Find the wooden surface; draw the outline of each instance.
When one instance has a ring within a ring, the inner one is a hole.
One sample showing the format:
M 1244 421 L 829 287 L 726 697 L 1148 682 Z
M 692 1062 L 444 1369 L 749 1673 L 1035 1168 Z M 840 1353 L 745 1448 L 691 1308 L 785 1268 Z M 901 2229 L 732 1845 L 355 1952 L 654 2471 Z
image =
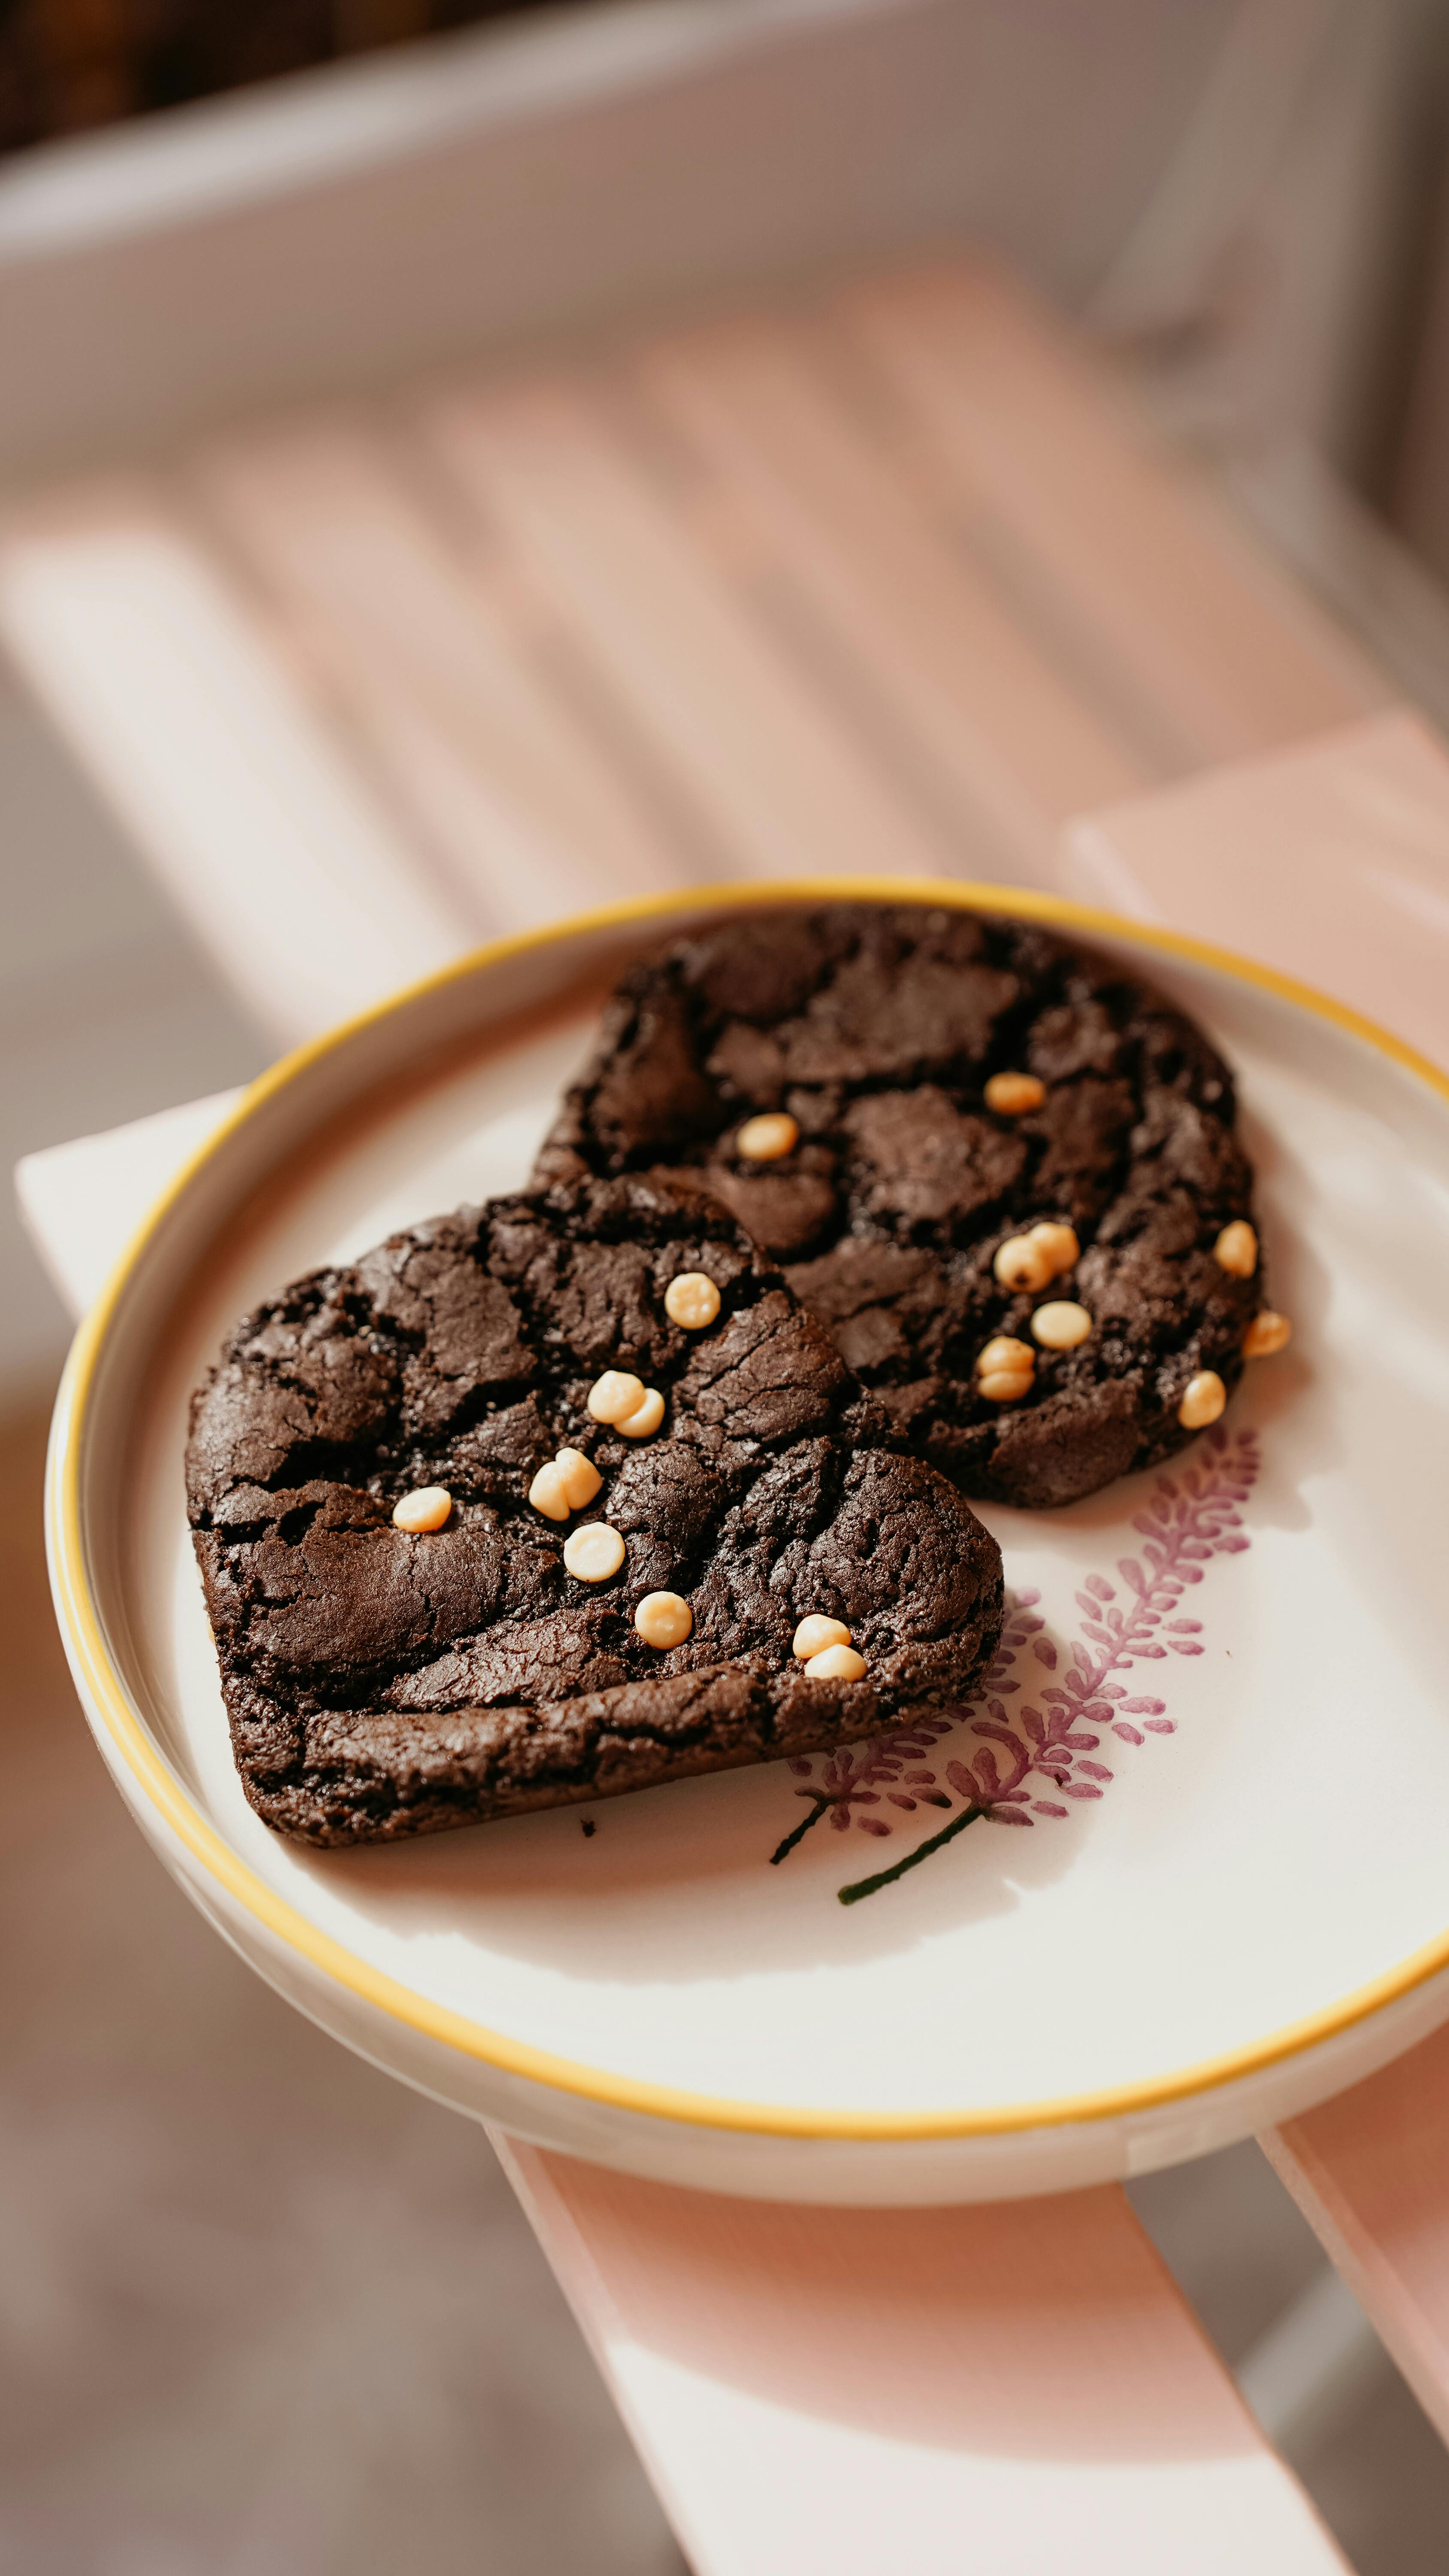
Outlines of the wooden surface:
M 1076 650 L 1080 683 L 1114 699 L 1167 768 L 1238 758 L 1364 712 L 1388 695 L 1376 674 L 1270 560 L 1256 550 L 1182 464 L 1167 457 L 1101 375 L 1085 371 L 1067 344 L 993 272 L 956 266 L 854 291 L 847 306 L 852 326 L 944 467 L 977 528 L 977 545 L 1027 597 L 1037 597 Z
M 7 160 L 0 178 L 0 341 L 8 362 L 0 418 L 0 480 L 174 446 L 179 436 L 281 403 L 396 382 L 403 373 L 626 313 L 714 304 L 744 281 L 790 279 L 922 241 L 991 240 L 1055 286 L 1080 295 L 1114 263 L 1127 224 L 1171 180 L 1183 131 L 1196 169 L 1210 148 L 1209 206 L 1237 206 L 1244 146 L 1251 164 L 1282 108 L 1285 32 L 1290 63 L 1311 56 L 1325 0 L 1262 0 L 1244 88 L 1236 9 L 1103 0 L 1086 35 L 1074 0 L 718 0 L 595 0 L 591 7 L 535 9 L 293 81 L 258 80 L 226 96 Z M 1359 293 L 1384 271 L 1371 254 L 1377 165 L 1338 150 L 1331 204 Z M 67 0 L 78 23 L 154 23 L 110 0 Z M 1315 84 L 1315 134 L 1338 141 L 1337 85 Z M 1226 44 L 1241 64 L 1225 103 L 1216 56 Z M 1391 151 L 1401 120 L 1382 117 L 1382 149 Z M 1206 136 L 1193 109 L 1220 101 Z M 1303 292 L 1303 248 L 1294 243 L 1290 269 Z
M 1064 837 L 1059 864 L 1068 890 L 1086 899 L 1228 945 L 1336 994 L 1442 1063 L 1449 1061 L 1449 758 L 1433 728 L 1409 710 L 1397 709 L 1290 748 L 1224 768 L 1107 811 L 1077 818 Z
M 371 788 L 341 729 L 318 719 L 287 636 L 242 605 L 222 566 L 154 488 L 127 483 L 36 513 L 12 545 L 0 547 L 0 626 L 26 676 L 196 937 L 215 950 L 221 970 L 255 1020 L 281 1045 L 310 1034 L 395 983 L 430 970 L 467 940 L 470 918 L 450 902 L 436 869 Z
M 1043 881 L 1067 817 L 1376 711 L 1384 686 L 1315 608 L 1247 545 L 1206 490 L 1149 444 L 1071 335 L 986 269 L 957 260 L 728 321 L 399 392 L 383 402 L 269 420 L 177 453 L 163 470 L 32 496 L 0 521 L 0 634 L 220 967 L 279 1041 L 305 1035 L 475 938 L 541 921 L 585 900 L 725 877 L 861 868 Z
M 1265 2150 L 1363 2307 L 1442 2439 L 1449 2441 L 1449 2032 L 1443 2029 L 1375 2077 L 1262 2139 Z
M 733 2201 L 646 2184 L 502 2139 L 495 2139 L 697 2575 L 910 2568 L 912 2576 L 949 2576 L 974 2565 L 1004 2576 L 1068 2569 L 1114 2576 L 1220 2576 L 1222 2570 L 1322 2571 L 1345 2562 L 1263 2439 L 1118 2188 L 998 2207 L 884 2212 L 820 2210 Z

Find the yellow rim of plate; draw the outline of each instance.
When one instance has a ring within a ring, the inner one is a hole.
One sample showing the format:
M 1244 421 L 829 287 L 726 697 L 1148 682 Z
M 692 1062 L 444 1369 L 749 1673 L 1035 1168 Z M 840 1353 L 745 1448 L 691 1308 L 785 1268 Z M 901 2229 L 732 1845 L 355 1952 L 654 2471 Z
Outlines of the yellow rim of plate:
M 1449 1078 L 1420 1053 L 1347 1006 L 1284 974 L 1201 940 L 1042 893 L 952 881 L 868 877 L 708 887 L 603 906 L 545 929 L 489 943 L 295 1050 L 262 1075 L 168 1185 L 133 1236 L 76 1337 L 58 1398 L 47 1480 L 46 1512 L 55 1599 L 72 1661 L 112 1746 L 156 1815 L 196 1863 L 274 1938 L 376 2010 L 426 2038 L 505 2073 L 624 2111 L 702 2127 L 783 2137 L 853 2141 L 960 2139 L 1109 2120 L 1182 2101 L 1293 2057 L 1347 2030 L 1449 1966 L 1449 1931 L 1334 2004 L 1234 2050 L 1157 2078 L 1069 2097 L 970 2111 L 877 2112 L 820 2110 L 730 2101 L 612 2074 L 529 2046 L 418 1995 L 324 1934 L 253 1872 L 194 1807 L 145 1731 L 110 1656 L 89 1585 L 81 1522 L 81 1462 L 89 1407 L 112 1325 L 146 1252 L 201 1170 L 261 1107 L 359 1034 L 423 997 L 502 961 L 586 933 L 686 915 L 823 901 L 914 903 L 1010 914 L 1116 940 L 1201 965 L 1269 993 L 1341 1029 L 1399 1065 L 1449 1103 Z

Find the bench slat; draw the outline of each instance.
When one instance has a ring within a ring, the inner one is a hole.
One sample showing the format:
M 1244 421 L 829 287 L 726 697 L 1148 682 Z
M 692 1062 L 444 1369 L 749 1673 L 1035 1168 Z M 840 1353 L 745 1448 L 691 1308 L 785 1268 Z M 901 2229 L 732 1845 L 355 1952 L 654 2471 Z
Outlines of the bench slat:
M 641 2182 L 496 2135 L 494 2140 L 698 2576 L 794 2576 L 801 2568 L 873 2576 L 892 2566 L 931 2576 L 980 2567 L 997 2576 L 1059 2576 L 1062 2569 L 1112 2569 L 1114 2576 L 1324 2576 L 1346 2564 L 1299 2487 L 1269 2448 L 1118 2188 L 990 2207 L 873 2211 L 743 2202 Z
M 1233 760 L 1374 711 L 1391 696 L 1381 677 L 1292 581 L 1252 545 L 1200 481 L 1166 455 L 1100 370 L 1085 362 L 1066 331 L 988 267 L 960 261 L 862 286 L 842 298 L 842 317 L 901 404 L 905 422 L 926 444 L 1005 582 L 1014 583 L 1023 616 L 1039 615 L 1075 644 L 1084 692 L 1107 689 L 1159 744 L 1165 768 Z

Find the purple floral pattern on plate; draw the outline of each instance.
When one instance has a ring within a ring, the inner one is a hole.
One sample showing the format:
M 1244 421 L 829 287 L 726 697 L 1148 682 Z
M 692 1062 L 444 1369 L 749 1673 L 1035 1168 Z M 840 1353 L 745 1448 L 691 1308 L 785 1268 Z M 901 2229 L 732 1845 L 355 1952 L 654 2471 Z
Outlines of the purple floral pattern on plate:
M 1069 1815 L 1072 1805 L 1101 1799 L 1115 1774 L 1100 1755 L 1176 1731 L 1165 1700 L 1166 1674 L 1129 1679 L 1136 1667 L 1201 1656 L 1203 1623 L 1183 1606 L 1214 1558 L 1247 1550 L 1241 1509 L 1260 1469 L 1257 1433 L 1214 1429 L 1205 1438 L 1199 1460 L 1176 1477 L 1160 1476 L 1132 1526 L 1142 1541 L 1138 1554 L 1117 1560 L 1115 1583 L 1094 1571 L 1076 1592 L 1077 1632 L 1064 1647 L 1048 1636 L 1036 1591 L 1011 1592 L 1000 1644 L 972 1702 L 951 1712 L 924 1715 L 903 1731 L 790 1763 L 808 1810 L 770 1855 L 781 1864 L 811 1828 L 827 1818 L 833 1831 L 888 1838 L 904 1816 L 922 1809 L 944 1811 L 951 1819 L 896 1862 L 839 1890 L 841 1903 L 853 1903 L 905 1875 L 977 1820 L 1019 1828 Z M 946 1754 L 945 1740 L 965 1730 L 959 1753 Z

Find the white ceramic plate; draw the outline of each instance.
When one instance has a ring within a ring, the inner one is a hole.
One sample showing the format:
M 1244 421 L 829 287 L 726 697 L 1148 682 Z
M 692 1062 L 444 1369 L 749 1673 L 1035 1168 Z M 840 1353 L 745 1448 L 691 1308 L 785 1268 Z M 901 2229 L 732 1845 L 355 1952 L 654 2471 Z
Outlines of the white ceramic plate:
M 61 1622 L 100 1742 L 141 1822 L 202 1907 L 268 1978 L 327 2028 L 412 2082 L 546 2142 L 674 2180 L 773 2196 L 868 2201 L 986 2197 L 1068 2186 L 1198 2152 L 1339 2090 L 1449 2013 L 1449 1719 L 1443 1683 L 1449 1373 L 1449 1085 L 1388 1038 L 1257 968 L 1048 898 L 855 881 L 637 905 L 491 950 L 291 1060 L 262 1082 L 153 1215 L 79 1339 L 57 1416 L 50 1519 Z M 397 1225 L 522 1182 L 560 1086 L 587 1048 L 598 994 L 622 962 L 692 916 L 808 894 L 986 903 L 1083 930 L 1159 978 L 1235 1061 L 1260 1188 L 1274 1299 L 1298 1324 L 1290 1354 L 1252 1368 L 1222 1427 L 1173 1465 L 1051 1516 L 989 1511 L 1020 1611 L 990 1699 L 915 1752 L 771 1766 L 360 1854 L 316 1855 L 273 1836 L 249 1811 L 237 1782 L 182 1499 L 185 1403 L 232 1317 L 305 1267 L 355 1255 Z M 974 1782 L 994 1787 L 1017 1822 L 958 1829 Z M 849 1904 L 840 1891 L 911 1864 Z

